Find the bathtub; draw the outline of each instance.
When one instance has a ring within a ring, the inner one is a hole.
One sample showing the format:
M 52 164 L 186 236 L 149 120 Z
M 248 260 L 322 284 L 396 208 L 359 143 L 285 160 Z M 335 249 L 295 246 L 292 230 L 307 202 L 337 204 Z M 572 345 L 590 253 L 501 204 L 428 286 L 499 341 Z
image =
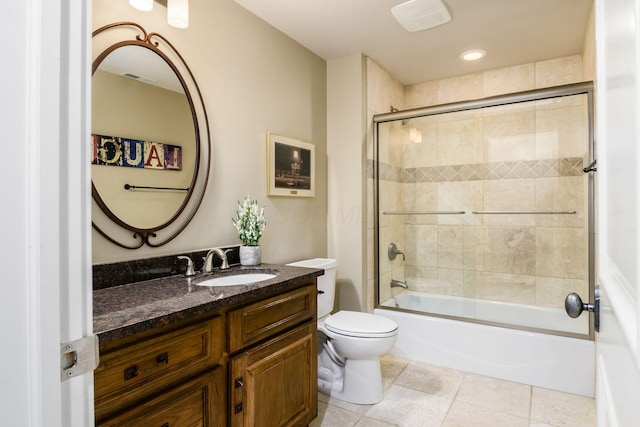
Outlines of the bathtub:
M 453 314 L 460 317 L 475 317 L 491 322 L 532 326 L 533 320 L 536 328 L 571 330 L 576 327 L 569 322 L 576 320 L 557 314 L 561 310 L 545 309 L 490 301 L 476 300 L 410 291 L 403 291 L 374 310 L 374 313 L 394 320 L 399 326 L 398 338 L 391 354 L 404 358 L 559 391 L 593 397 L 595 384 L 595 343 L 590 340 L 520 330 L 406 312 L 392 309 L 397 306 L 406 310 L 425 311 L 437 314 Z M 543 313 L 529 313 L 536 310 L 543 310 Z

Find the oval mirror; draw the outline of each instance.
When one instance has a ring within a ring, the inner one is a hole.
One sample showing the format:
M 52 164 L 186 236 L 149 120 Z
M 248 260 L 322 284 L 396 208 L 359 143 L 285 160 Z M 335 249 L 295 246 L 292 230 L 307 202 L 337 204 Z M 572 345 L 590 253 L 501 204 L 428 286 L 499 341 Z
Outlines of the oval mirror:
M 148 33 L 136 23 L 124 22 L 105 26 L 94 32 L 93 45 L 96 55 L 93 64 L 92 91 L 92 191 L 95 204 L 92 214 L 93 227 L 113 244 L 133 250 L 144 245 L 161 246 L 174 238 L 186 227 L 198 208 L 204 194 L 209 171 L 210 142 L 206 113 L 199 89 L 187 65 L 180 55 L 166 39 L 157 33 Z

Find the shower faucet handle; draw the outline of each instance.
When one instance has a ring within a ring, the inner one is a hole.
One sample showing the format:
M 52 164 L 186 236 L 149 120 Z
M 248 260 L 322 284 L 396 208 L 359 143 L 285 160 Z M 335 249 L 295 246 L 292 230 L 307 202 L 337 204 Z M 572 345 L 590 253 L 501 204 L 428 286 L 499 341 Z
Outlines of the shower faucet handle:
M 393 260 L 395 259 L 397 255 L 402 255 L 403 262 L 405 260 L 405 256 L 404 252 L 403 252 L 397 248 L 396 244 L 392 242 L 392 243 L 389 244 L 388 249 L 388 256 L 389 260 Z

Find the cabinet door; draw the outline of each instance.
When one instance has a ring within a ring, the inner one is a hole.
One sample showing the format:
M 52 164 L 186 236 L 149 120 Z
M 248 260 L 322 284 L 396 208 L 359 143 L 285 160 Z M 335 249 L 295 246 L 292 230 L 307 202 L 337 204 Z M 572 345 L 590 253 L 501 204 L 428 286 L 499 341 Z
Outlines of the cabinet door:
M 243 426 L 247 427 L 306 426 L 317 415 L 317 362 L 316 343 L 317 331 L 316 322 L 310 322 L 302 326 L 265 343 L 241 353 L 230 361 L 231 368 L 231 387 L 230 410 L 231 425 L 235 427 Z
M 156 397 L 110 418 L 97 423 L 97 427 L 123 427 L 127 426 L 164 427 L 222 427 L 226 425 L 226 377 L 223 367 L 219 367 L 160 394 Z

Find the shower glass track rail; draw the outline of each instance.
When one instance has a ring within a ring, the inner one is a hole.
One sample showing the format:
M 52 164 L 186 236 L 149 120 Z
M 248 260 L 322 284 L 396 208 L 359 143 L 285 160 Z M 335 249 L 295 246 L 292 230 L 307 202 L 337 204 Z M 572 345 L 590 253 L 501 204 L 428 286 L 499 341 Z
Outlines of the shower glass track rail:
M 572 211 L 472 211 L 471 213 L 475 215 L 508 215 L 512 214 L 517 215 L 573 215 L 577 214 L 577 211 Z M 382 215 L 441 215 L 445 214 L 452 215 L 459 215 L 466 214 L 466 211 L 384 211 Z
M 572 215 L 577 214 L 577 211 L 572 211 L 472 211 L 472 214 L 477 215 L 507 215 L 511 214 L 520 215 Z
M 458 215 L 465 214 L 465 211 L 384 211 L 382 215 L 438 215 L 445 214 Z

